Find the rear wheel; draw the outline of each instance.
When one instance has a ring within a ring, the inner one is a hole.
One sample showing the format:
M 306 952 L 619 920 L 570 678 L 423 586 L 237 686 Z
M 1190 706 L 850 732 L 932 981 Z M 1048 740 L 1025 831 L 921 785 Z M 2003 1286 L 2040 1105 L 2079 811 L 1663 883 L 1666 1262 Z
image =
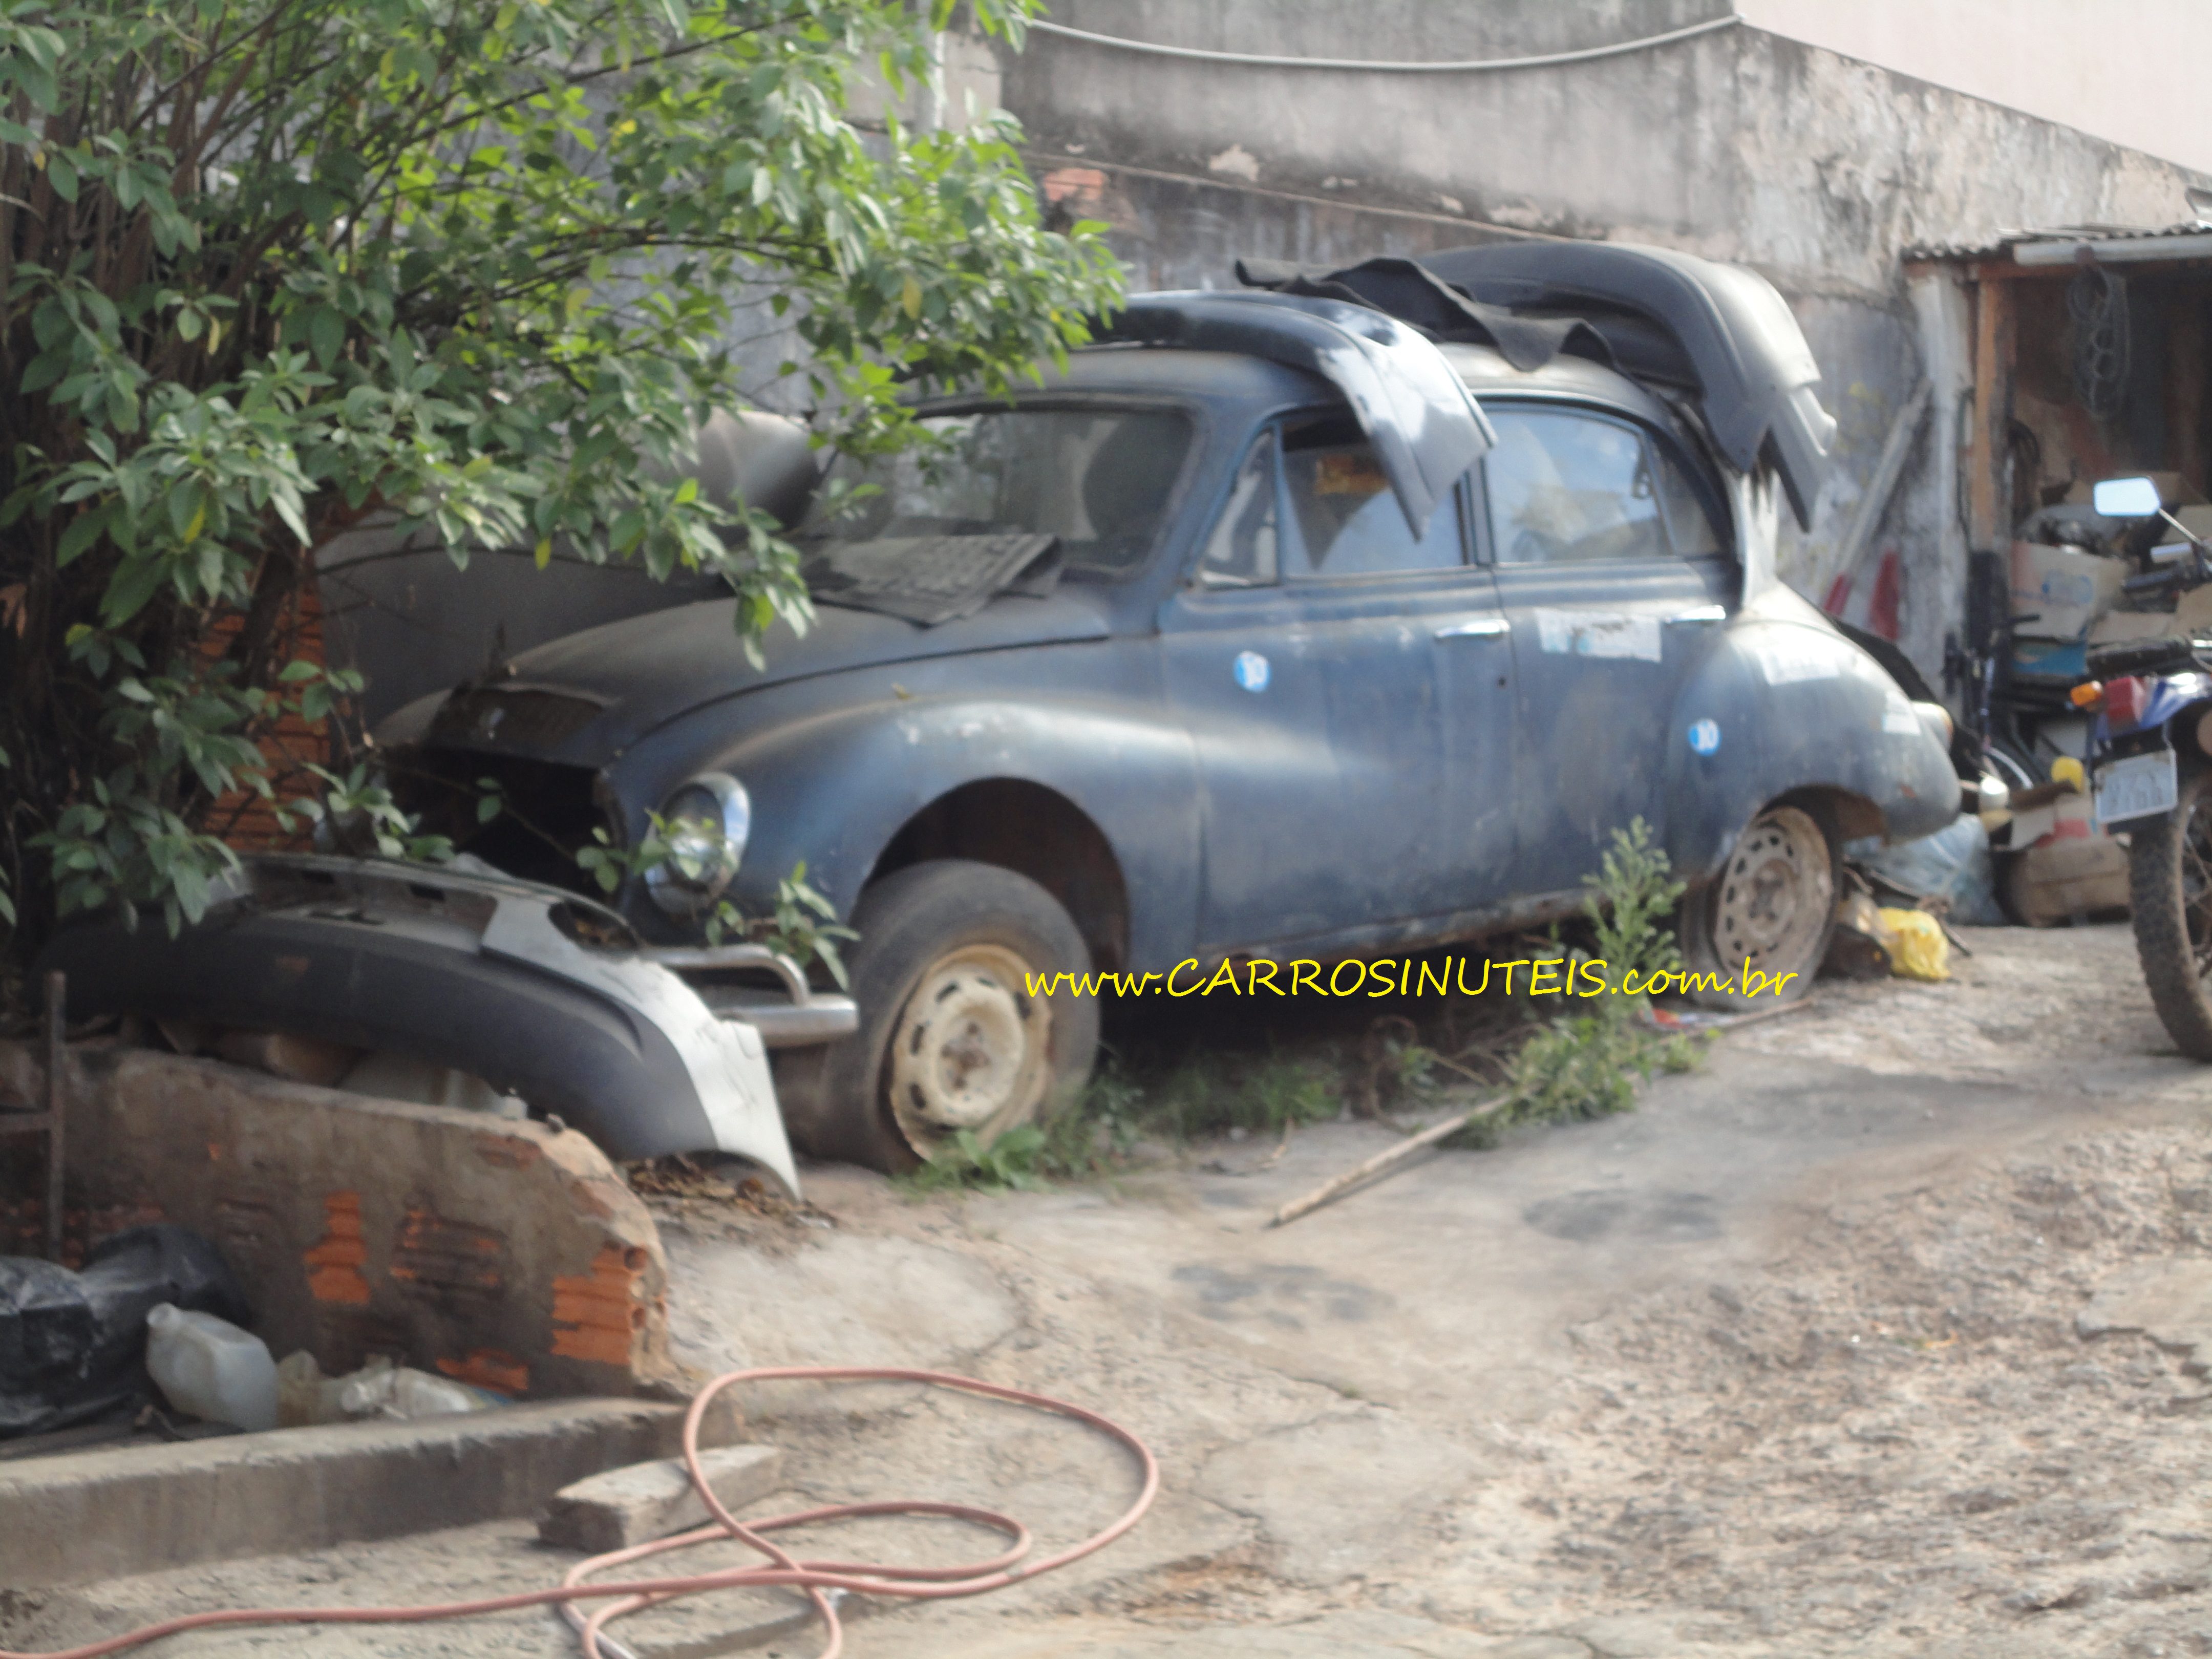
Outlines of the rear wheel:
M 2176 808 L 2160 819 L 2139 819 L 2130 824 L 2130 871 L 2133 925 L 2145 980 L 2161 1022 L 2184 1054 L 2201 1061 L 2212 1061 L 2212 995 L 2208 995 L 2207 975 L 2212 972 L 2212 770 L 2201 770 L 2180 779 Z
M 1808 993 L 1832 933 L 1837 890 L 1836 860 L 1832 839 L 1814 815 L 1798 806 L 1770 806 L 1753 818 L 1739 838 L 1719 876 L 1704 890 L 1685 896 L 1679 928 L 1685 965 L 1691 974 L 1736 981 L 1736 990 L 1695 990 L 1690 994 L 1702 1006 L 1735 1010 L 1774 1006 L 1776 994 L 1753 997 L 1743 990 L 1746 966 L 1770 978 L 1790 975 L 1778 1000 L 1793 1001 Z
M 934 860 L 900 870 L 865 891 L 853 917 L 860 936 L 851 954 L 852 990 L 860 1011 L 860 1030 L 823 1052 L 817 1107 L 805 1138 L 808 1152 L 894 1172 L 914 1168 L 967 1129 L 986 1145 L 1014 1127 L 1046 1118 L 1069 1102 L 1090 1074 L 1099 1033 L 1097 1001 L 1066 988 L 1042 995 L 1034 988 L 1060 975 L 1088 973 L 1089 952 L 1066 911 L 1037 883 L 1000 867 L 964 860 Z

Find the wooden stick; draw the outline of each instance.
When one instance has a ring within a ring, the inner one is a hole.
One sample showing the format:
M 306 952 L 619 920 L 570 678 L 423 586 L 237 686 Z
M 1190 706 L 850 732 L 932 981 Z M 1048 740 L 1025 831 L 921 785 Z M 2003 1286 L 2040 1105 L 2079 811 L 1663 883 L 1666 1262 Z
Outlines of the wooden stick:
M 1498 1095 L 1467 1110 L 1433 1124 L 1282 1206 L 1267 1224 L 1270 1228 L 1281 1226 L 1306 1214 L 1371 1178 L 1389 1172 L 1411 1161 L 1414 1156 L 1471 1123 L 1503 1109 L 1518 1097 L 1510 1093 Z

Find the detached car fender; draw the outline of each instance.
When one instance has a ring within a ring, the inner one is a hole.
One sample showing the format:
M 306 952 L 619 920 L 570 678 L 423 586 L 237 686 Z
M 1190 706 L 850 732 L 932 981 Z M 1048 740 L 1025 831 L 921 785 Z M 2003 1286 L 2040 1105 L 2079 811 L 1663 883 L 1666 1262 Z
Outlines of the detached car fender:
M 1847 838 L 1875 833 L 1894 843 L 1935 833 L 1957 817 L 1960 795 L 1937 707 L 1911 702 L 1877 661 L 1825 625 L 1753 608 L 1730 622 L 1684 686 L 1668 729 L 1664 783 L 1668 854 L 1677 872 L 1693 882 L 1717 872 L 1741 829 L 1763 805 L 1785 795 L 1837 792 L 1863 805 L 1864 817 L 1837 826 Z
M 453 869 L 340 858 L 251 856 L 217 888 L 206 917 L 173 937 L 156 924 L 92 923 L 56 933 L 36 966 L 68 974 L 70 1006 L 86 1015 L 133 1014 L 300 1035 L 364 1050 L 388 1051 L 471 1073 L 570 1122 L 618 1160 L 716 1150 L 744 1157 L 769 1170 L 795 1195 L 798 1182 L 758 1030 L 715 1015 L 686 982 L 638 950 L 629 927 L 612 913 L 563 890 Z

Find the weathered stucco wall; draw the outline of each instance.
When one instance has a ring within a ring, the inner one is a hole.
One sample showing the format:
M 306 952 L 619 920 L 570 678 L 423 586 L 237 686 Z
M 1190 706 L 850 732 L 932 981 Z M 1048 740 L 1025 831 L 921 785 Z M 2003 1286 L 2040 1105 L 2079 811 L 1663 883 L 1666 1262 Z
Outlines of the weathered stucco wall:
M 1024 123 L 1038 168 L 1067 213 L 1108 218 L 1139 287 L 1226 285 L 1237 252 L 1328 262 L 1522 234 L 1586 236 L 1662 244 L 1759 268 L 1790 299 L 1827 374 L 1825 398 L 1842 424 L 1840 466 L 1810 532 L 1784 550 L 1784 574 L 1809 587 L 1847 525 L 1897 412 L 1941 350 L 1922 331 L 1952 310 L 1908 298 L 1897 254 L 1907 244 L 1978 238 L 2008 226 L 2093 222 L 2162 225 L 2185 216 L 2185 187 L 2199 175 L 2048 122 L 1745 26 L 1575 65 L 1483 74 L 1413 75 L 1254 67 L 1141 56 L 1041 33 L 1003 64 L 1002 100 Z M 1435 61 L 1565 51 L 1648 35 L 1726 15 L 1723 0 L 1632 0 L 1568 8 L 1538 0 L 1376 0 L 1353 13 L 1323 0 L 1224 0 L 1200 8 L 1164 0 L 1060 0 L 1053 21 L 1122 38 L 1262 54 Z M 1952 430 L 1955 374 L 1944 372 L 1929 420 L 1874 545 L 1898 544 L 1905 567 L 1905 647 L 1933 676 L 1962 589 L 1963 541 L 1947 534 L 1936 436 Z

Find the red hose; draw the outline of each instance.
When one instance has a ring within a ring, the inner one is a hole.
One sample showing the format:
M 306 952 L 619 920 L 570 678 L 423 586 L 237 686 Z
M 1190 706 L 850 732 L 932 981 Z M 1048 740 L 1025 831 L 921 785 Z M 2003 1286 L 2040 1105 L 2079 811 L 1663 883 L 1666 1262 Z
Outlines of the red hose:
M 696 1529 L 586 1559 L 569 1570 L 559 1588 L 463 1601 L 410 1607 L 222 1610 L 185 1615 L 88 1644 L 40 1655 L 0 1649 L 0 1659 L 96 1659 L 173 1634 L 214 1626 L 432 1622 L 555 1603 L 577 1630 L 586 1659 L 609 1659 L 599 1640 L 605 1626 L 625 1613 L 690 1595 L 735 1588 L 787 1586 L 805 1589 L 826 1629 L 828 1641 L 818 1659 L 836 1659 L 842 1650 L 842 1630 L 830 1592 L 854 1592 L 889 1598 L 936 1599 L 980 1595 L 1070 1564 L 1105 1547 L 1135 1526 L 1158 1494 L 1160 1471 L 1153 1454 L 1134 1435 L 1101 1414 L 1042 1395 L 940 1372 L 890 1368 L 781 1367 L 730 1371 L 709 1382 L 693 1401 L 683 1428 L 684 1458 L 713 1521 Z M 701 1466 L 697 1434 L 706 1407 L 722 1390 L 744 1382 L 790 1381 L 910 1381 L 1037 1408 L 1075 1419 L 1118 1441 L 1135 1455 L 1144 1476 L 1136 1499 L 1115 1522 L 1073 1547 L 1033 1562 L 1025 1562 L 1032 1542 L 1028 1528 L 1011 1517 L 969 1506 L 917 1499 L 831 1505 L 743 1523 L 712 1492 Z M 1011 1545 L 998 1556 L 965 1565 L 934 1568 L 794 1558 L 765 1534 L 813 1523 L 887 1515 L 927 1515 L 971 1522 L 1006 1534 Z M 676 1577 L 586 1583 L 593 1573 L 719 1538 L 740 1541 L 766 1558 L 769 1565 Z M 604 1603 L 586 1615 L 576 1605 L 586 1601 Z

